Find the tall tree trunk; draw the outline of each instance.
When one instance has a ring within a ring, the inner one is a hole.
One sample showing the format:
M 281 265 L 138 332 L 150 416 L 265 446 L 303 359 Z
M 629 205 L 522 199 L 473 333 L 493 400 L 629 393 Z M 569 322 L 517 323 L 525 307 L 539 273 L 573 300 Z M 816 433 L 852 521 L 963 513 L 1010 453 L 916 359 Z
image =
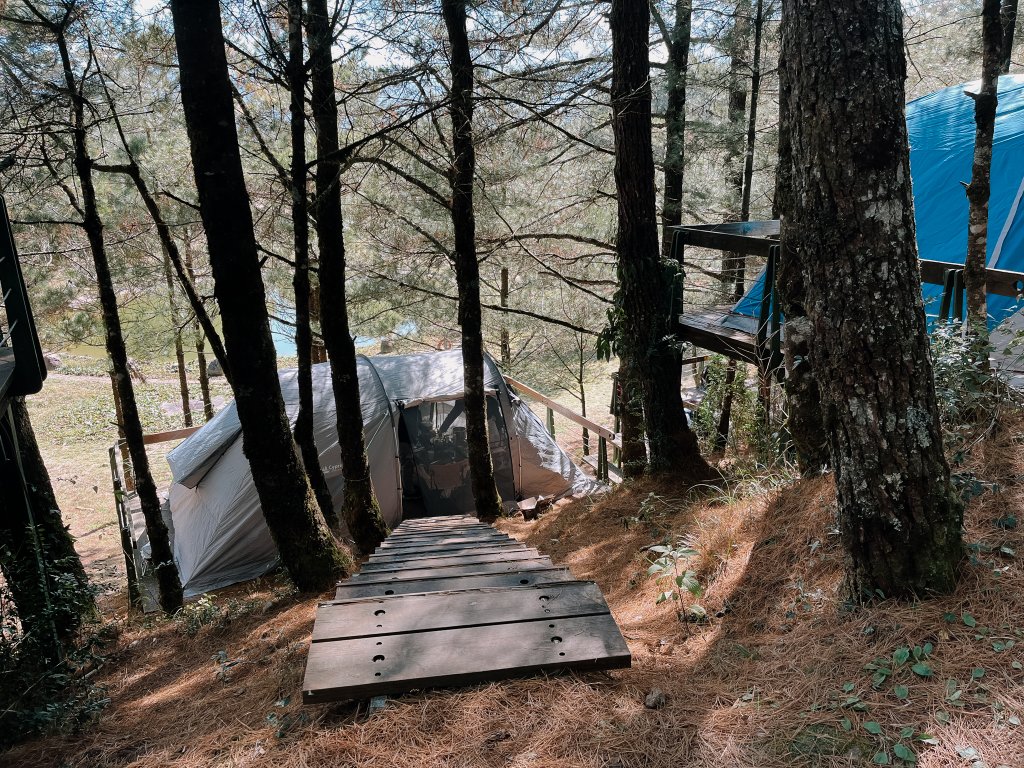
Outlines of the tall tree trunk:
M 822 404 L 836 481 L 841 538 L 849 558 L 849 588 L 854 599 L 947 593 L 954 588 L 961 549 L 962 508 L 951 486 L 939 425 L 917 256 L 904 103 L 905 68 L 900 0 L 855 0 L 841 5 L 815 0 L 786 0 L 782 16 L 782 72 L 791 160 L 787 172 L 791 187 L 784 199 L 783 241 L 803 281 L 804 307 L 815 338 L 809 350 Z
M 114 121 L 121 138 L 123 148 L 128 157 L 128 163 L 119 165 L 96 165 L 97 170 L 127 175 L 133 182 L 153 222 L 166 257 L 174 268 L 179 284 L 208 340 L 227 381 L 231 384 L 231 372 L 226 352 L 219 334 L 194 284 L 194 272 L 183 263 L 179 250 L 159 207 L 144 178 L 130 145 L 123 131 L 112 100 L 108 95 Z
M 1001 12 L 1003 34 L 1001 43 L 1000 74 L 1008 74 L 1012 63 L 1012 57 L 1018 9 L 1018 0 L 1003 0 Z
M 751 9 L 750 0 L 739 0 L 735 6 L 733 27 L 730 33 L 729 100 L 728 114 L 730 135 L 726 146 L 725 167 L 732 170 L 730 182 L 737 206 L 735 214 L 737 220 L 743 221 L 749 218 L 749 207 L 744 213 L 746 154 L 743 149 L 744 126 L 747 109 L 747 77 L 744 70 L 749 69 L 753 75 L 757 65 L 747 60 L 751 27 L 750 13 Z M 724 451 L 727 445 L 732 410 L 733 392 L 738 366 L 736 359 L 730 359 L 727 365 L 720 416 L 714 441 L 714 448 L 716 452 Z M 731 281 L 730 302 L 736 302 L 743 296 L 745 284 L 745 254 L 736 252 L 726 254 L 724 271 Z M 755 98 L 753 92 L 753 77 L 750 78 L 751 102 Z M 751 112 L 756 115 L 756 108 L 752 102 Z M 738 162 L 740 157 L 744 157 L 744 162 Z
M 969 203 L 969 219 L 967 252 L 964 271 L 964 280 L 967 297 L 968 328 L 977 365 L 985 372 L 989 369 L 989 339 L 987 321 L 987 291 L 986 270 L 991 167 L 1001 49 L 1003 34 L 1000 16 L 1000 0 L 984 0 L 982 10 L 982 42 L 983 46 L 982 73 L 979 93 L 969 93 L 974 100 L 976 129 L 971 181 L 966 190 Z
M 472 126 L 474 73 L 466 25 L 467 15 L 465 0 L 441 0 L 441 8 L 449 40 L 451 81 L 449 110 L 452 122 L 453 165 L 450 172 L 452 192 L 451 211 L 455 244 L 453 258 L 458 288 L 458 319 L 461 329 L 464 376 L 464 397 L 471 482 L 479 519 L 489 521 L 496 519 L 502 511 L 494 477 L 487 435 L 479 264 L 476 251 L 473 188 L 475 173 L 475 152 Z
M 118 446 L 124 474 L 125 491 L 135 492 L 135 483 L 130 454 L 128 450 L 124 428 L 124 416 L 121 401 L 121 396 L 115 371 L 109 366 L 108 372 L 111 388 L 111 393 L 115 414 L 115 422 L 118 434 Z
M 53 663 L 61 658 L 62 649 L 61 634 L 57 629 L 55 611 L 58 605 L 57 596 L 51 594 L 52 581 L 34 518 L 34 510 L 23 483 L 13 419 L 6 400 L 0 413 L 0 486 L 5 490 L 0 496 L 0 574 L 16 608 L 26 646 L 46 663 Z
M 675 18 L 668 45 L 666 68 L 667 103 L 665 119 L 666 127 L 666 146 L 664 162 L 664 186 L 662 208 L 662 256 L 667 259 L 671 253 L 672 238 L 667 228 L 682 224 L 683 183 L 685 166 L 685 141 L 687 82 L 692 13 L 691 0 L 675 0 Z
M 332 28 L 326 0 L 308 0 L 307 17 L 312 89 L 312 112 L 316 128 L 317 161 L 315 174 L 316 222 L 320 269 L 321 330 L 329 358 L 336 408 L 341 464 L 345 482 L 342 517 L 357 545 L 364 551 L 371 551 L 387 536 L 387 529 L 374 493 L 365 448 L 356 352 L 349 325 L 346 292 L 346 260 L 341 203 L 338 119 L 332 52 Z
M 503 315 L 502 320 L 502 325 L 500 331 L 500 353 L 502 365 L 507 374 L 511 366 L 511 359 L 510 336 L 508 326 L 508 319 L 507 315 Z M 509 294 L 509 271 L 507 266 L 502 266 L 500 272 L 500 284 L 499 305 L 504 308 L 508 308 Z
M 170 259 L 164 249 L 163 269 L 168 292 L 168 297 L 171 323 L 174 330 L 174 343 L 180 394 L 183 413 L 184 426 L 188 428 L 193 426 L 190 397 L 182 338 L 182 326 L 175 293 L 174 279 L 172 273 Z
M 194 326 L 195 347 L 197 356 L 198 374 L 203 405 L 205 422 L 209 422 L 214 417 L 214 412 L 210 389 L 209 378 L 205 348 L 205 339 L 201 324 L 197 321 Z M 190 248 L 186 245 L 184 264 L 188 280 L 194 287 L 196 279 Z
M 311 260 L 310 267 L 310 273 L 317 272 L 311 275 L 311 281 L 309 307 L 311 323 L 315 324 L 311 344 L 311 357 L 314 364 L 328 362 L 326 347 L 323 342 L 322 331 L 319 324 L 319 319 L 321 315 L 321 298 L 318 271 L 318 265 Z
M 218 0 L 172 0 L 171 6 L 178 56 L 183 111 L 188 129 L 195 178 L 228 355 L 232 368 L 232 383 L 242 430 L 243 446 L 266 521 L 288 573 L 300 590 L 317 591 L 328 588 L 345 569 L 345 562 L 321 516 L 295 449 L 282 397 L 248 195 L 244 181 L 222 32 Z
M 107 257 L 93 179 L 93 161 L 88 151 L 86 129 L 86 100 L 73 71 L 63 23 L 49 26 L 56 42 L 64 71 L 65 82 L 71 102 L 73 161 L 81 192 L 82 225 L 86 233 L 92 255 L 103 319 L 106 349 L 112 369 L 123 418 L 122 425 L 131 461 L 135 485 L 146 524 L 159 590 L 160 605 L 165 612 L 172 613 L 182 605 L 182 590 L 177 568 L 174 561 L 167 527 L 161 514 L 161 506 L 143 440 L 143 430 L 137 407 L 115 292 Z
M 288 0 L 288 19 L 289 41 L 288 76 L 290 95 L 290 120 L 292 151 L 290 172 L 294 250 L 295 337 L 297 353 L 297 379 L 299 394 L 299 404 L 294 431 L 295 439 L 299 446 L 304 466 L 325 522 L 333 529 L 338 529 L 339 521 L 321 465 L 314 433 L 314 404 L 312 378 L 312 338 L 310 310 L 309 243 L 309 225 L 305 147 L 305 97 L 306 77 L 303 40 L 302 0 Z
M 674 0 L 674 20 L 667 44 L 666 79 L 667 101 L 665 119 L 664 185 L 661 216 L 662 231 L 661 252 L 664 259 L 670 258 L 673 237 L 667 228 L 682 224 L 688 66 L 692 24 L 692 0 Z M 643 473 L 647 465 L 647 452 L 644 435 L 641 387 L 636 379 L 633 364 L 620 360 L 618 378 L 623 396 L 620 410 L 622 442 L 620 465 L 625 477 L 634 477 Z M 680 361 L 678 370 L 672 369 L 671 374 L 681 386 L 682 369 Z
M 613 51 L 612 108 L 616 154 L 615 175 L 618 203 L 618 225 L 617 248 L 619 282 L 618 301 L 622 311 L 623 324 L 619 347 L 628 371 L 634 372 L 642 397 L 645 430 L 649 446 L 649 470 L 658 473 L 673 471 L 690 481 L 706 480 L 715 474 L 700 455 L 696 437 L 688 426 L 680 394 L 680 352 L 672 340 L 673 318 L 672 284 L 674 276 L 659 257 L 651 131 L 651 94 L 649 77 L 648 34 L 650 15 L 648 4 L 613 0 L 610 17 Z
M 23 629 L 44 639 L 53 632 L 61 642 L 71 639 L 81 623 L 82 615 L 94 609 L 93 594 L 81 561 L 74 547 L 74 541 L 63 521 L 30 421 L 24 398 L 13 398 L 9 404 L 9 414 L 0 412 L 0 430 L 12 430 L 1 437 L 4 445 L 0 484 L 5 490 L 0 496 L 0 566 L 15 599 Z M 22 494 L 20 474 L 24 476 L 25 486 Z
M 803 475 L 810 476 L 823 470 L 829 464 L 828 439 L 825 429 L 818 386 L 811 367 L 810 349 L 813 344 L 814 330 L 807 317 L 804 281 L 798 261 L 783 247 L 776 277 L 776 295 L 786 319 L 786 330 L 783 340 L 787 413 L 786 425 L 799 469 Z M 793 208 L 792 173 L 793 160 L 790 136 L 790 83 L 793 77 L 786 71 L 787 61 L 779 58 L 780 81 L 778 162 L 772 214 L 781 219 L 783 229 Z
M 619 463 L 624 478 L 634 478 L 642 476 L 646 472 L 648 461 L 644 431 L 643 396 L 639 381 L 639 375 L 635 366 L 635 356 L 619 348 L 619 365 L 616 381 L 619 389 L 618 400 L 618 410 L 621 446 Z

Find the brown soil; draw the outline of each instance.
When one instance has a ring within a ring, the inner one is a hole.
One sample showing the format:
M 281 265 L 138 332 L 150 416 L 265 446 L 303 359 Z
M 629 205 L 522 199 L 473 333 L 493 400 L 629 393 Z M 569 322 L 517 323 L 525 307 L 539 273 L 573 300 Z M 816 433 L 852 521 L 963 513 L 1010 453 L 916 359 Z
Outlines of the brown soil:
M 1024 509 L 1024 455 L 1018 425 L 984 447 L 973 470 L 1002 489 L 979 496 L 969 507 L 966 538 L 975 550 L 954 596 L 912 604 L 884 601 L 853 611 L 841 601 L 842 557 L 833 531 L 834 494 L 830 478 L 686 494 L 668 484 L 637 483 L 601 497 L 555 507 L 536 521 L 506 520 L 500 526 L 600 585 L 633 652 L 633 668 L 621 671 L 524 680 L 403 695 L 368 717 L 365 702 L 302 708 L 299 691 L 316 599 L 291 595 L 274 580 L 226 590 L 215 599 L 222 616 L 190 638 L 180 621 L 117 617 L 120 637 L 95 677 L 112 700 L 97 722 L 77 735 L 38 739 L 0 757 L 0 764 L 15 766 L 277 766 L 281 767 L 402 766 L 834 766 L 867 765 L 881 751 L 897 766 L 901 746 L 915 751 L 919 766 L 1024 765 L 1024 568 L 1024 530 L 999 528 L 992 522 Z M 700 553 L 690 564 L 707 590 L 700 600 L 710 618 L 706 624 L 680 623 L 674 603 L 655 604 L 661 587 L 646 575 L 650 547 L 670 533 Z M 920 674 L 905 663 L 875 689 L 867 665 L 915 645 L 922 647 Z M 656 687 L 668 701 L 662 709 L 645 709 L 643 697 Z M 108 598 L 108 614 L 124 603 L 120 595 Z

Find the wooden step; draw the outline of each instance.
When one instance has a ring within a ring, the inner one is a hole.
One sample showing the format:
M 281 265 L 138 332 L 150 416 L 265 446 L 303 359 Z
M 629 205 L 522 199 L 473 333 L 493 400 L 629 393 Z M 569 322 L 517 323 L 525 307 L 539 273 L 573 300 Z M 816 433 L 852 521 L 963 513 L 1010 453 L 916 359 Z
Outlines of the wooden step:
M 336 592 L 336 600 L 418 593 L 420 594 L 441 591 L 453 591 L 486 587 L 523 586 L 572 580 L 572 574 L 565 568 L 552 567 L 543 569 L 505 573 L 477 574 L 466 576 L 431 577 L 398 581 L 387 581 L 367 583 L 354 583 L 347 581 L 338 585 Z
M 498 679 L 566 670 L 626 668 L 631 664 L 630 652 L 610 614 L 417 632 L 405 634 L 311 643 L 303 685 L 303 702 L 310 704 L 401 693 L 429 687 L 464 685 Z
M 334 601 L 319 604 L 303 686 L 305 704 L 395 694 L 426 687 L 456 685 L 571 669 L 602 669 L 629 666 L 631 656 L 596 584 L 574 580 L 568 569 L 557 567 L 547 557 L 471 517 L 455 516 L 424 521 L 402 522 L 354 576 L 338 585 Z

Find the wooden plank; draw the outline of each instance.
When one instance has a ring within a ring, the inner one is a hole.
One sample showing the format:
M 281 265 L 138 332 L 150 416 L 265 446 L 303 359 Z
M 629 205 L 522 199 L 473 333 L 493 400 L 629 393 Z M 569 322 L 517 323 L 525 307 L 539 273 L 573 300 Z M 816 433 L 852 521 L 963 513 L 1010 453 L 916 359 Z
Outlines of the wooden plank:
M 440 516 L 425 518 L 406 519 L 400 522 L 396 529 L 405 528 L 413 528 L 432 527 L 455 524 L 466 524 L 470 523 L 477 524 L 480 522 L 476 517 L 468 515 L 451 515 L 447 516 Z
M 431 549 L 419 550 L 410 550 L 406 552 L 397 552 L 393 550 L 372 554 L 368 559 L 369 563 L 406 561 L 437 557 L 454 556 L 472 553 L 479 554 L 493 554 L 503 552 L 514 552 L 528 549 L 525 545 L 512 542 L 482 546 L 475 545 L 460 549 L 451 549 L 435 550 Z
M 200 426 L 186 428 L 147 435 L 143 435 L 143 444 L 148 445 L 177 440 L 185 438 L 198 431 L 202 427 Z
M 520 560 L 509 563 L 483 563 L 445 566 L 430 568 L 409 568 L 398 571 L 390 571 L 358 573 L 351 577 L 349 581 L 358 583 L 373 582 L 382 582 L 409 579 L 469 575 L 481 573 L 501 573 L 540 568 L 552 568 L 552 563 L 548 557 L 536 557 L 528 560 Z
M 336 591 L 336 600 L 343 600 L 406 594 L 426 593 L 466 589 L 495 588 L 559 582 L 571 580 L 572 576 L 568 569 L 552 567 L 543 569 L 533 569 L 508 573 L 480 574 L 465 576 L 432 577 L 399 581 L 388 581 L 372 583 L 352 583 L 348 581 L 339 584 Z
M 727 306 L 702 311 L 694 310 L 679 316 L 679 324 L 677 328 L 677 334 L 680 339 L 691 342 L 697 347 L 722 354 L 746 362 L 758 365 L 759 361 L 756 342 L 756 335 L 722 325 L 721 322 L 728 310 Z
M 475 544 L 509 540 L 512 538 L 502 534 L 497 534 L 490 536 L 481 536 L 477 535 L 467 536 L 463 535 L 441 536 L 428 539 L 415 538 L 387 540 L 379 546 L 377 550 L 420 547 L 428 546 L 441 547 L 453 544 L 460 544 L 464 543 Z
M 533 560 L 543 557 L 536 550 L 527 548 L 521 551 L 489 553 L 469 552 L 464 554 L 413 559 L 409 560 L 401 559 L 379 562 L 368 562 L 361 567 L 359 573 L 374 573 L 426 568 L 439 568 L 453 566 L 492 563 L 513 562 L 527 560 Z
M 430 535 L 458 531 L 495 531 L 496 529 L 490 525 L 474 521 L 473 523 L 457 524 L 449 524 L 433 526 L 416 526 L 407 528 L 400 526 L 393 531 L 392 535 L 400 536 L 407 535 Z
M 608 467 L 608 474 L 610 482 L 619 483 L 624 482 L 619 467 L 609 462 Z M 582 456 L 582 461 L 592 467 L 596 470 L 598 462 L 598 457 L 595 455 Z
M 461 523 L 451 523 L 443 525 L 415 525 L 408 528 L 400 525 L 391 532 L 391 536 L 436 536 L 442 534 L 451 534 L 456 531 L 470 530 L 477 531 L 493 531 L 497 529 L 492 525 L 474 520 L 473 522 Z
M 491 541 L 497 539 L 507 539 L 508 535 L 495 531 L 447 531 L 427 534 L 417 534 L 391 535 L 381 546 L 398 546 L 429 545 L 443 539 L 454 538 L 461 538 L 473 541 Z
M 412 534 L 418 535 L 431 534 L 445 534 L 454 530 L 464 530 L 495 529 L 487 525 L 474 520 L 471 522 L 451 522 L 440 525 L 408 525 L 401 524 L 392 531 L 392 535 L 397 536 L 408 536 Z
M 614 439 L 615 435 L 611 430 L 577 413 L 521 382 L 506 375 L 504 380 L 517 391 L 544 404 L 551 409 L 581 426 L 600 436 L 610 439 Z
M 688 225 L 671 227 L 671 231 L 679 234 L 683 245 L 708 248 L 716 250 L 733 251 L 767 257 L 771 246 L 778 244 L 779 228 L 779 220 L 765 220 L 767 221 L 731 222 L 709 225 Z
M 434 630 L 593 615 L 610 612 L 598 586 L 592 582 L 568 582 L 563 584 L 397 596 L 339 603 L 320 603 L 311 641 L 316 642 Z
M 445 537 L 432 537 L 428 539 L 403 539 L 396 537 L 393 541 L 386 540 L 377 548 L 406 548 L 435 546 L 447 539 L 461 539 L 455 544 L 460 545 L 477 545 L 481 543 L 486 544 L 494 542 L 517 541 L 511 537 L 503 534 L 482 537 L 478 536 L 463 537 L 455 533 Z
M 1016 298 L 1024 291 L 1024 273 L 990 268 L 986 270 L 986 293 Z M 920 264 L 922 282 L 940 285 L 944 285 L 945 271 L 950 270 L 963 270 L 964 264 L 952 263 L 921 259 Z
M 460 685 L 543 672 L 553 672 L 570 669 L 602 669 L 628 667 L 631 661 L 629 650 L 610 615 L 604 615 L 431 631 L 378 638 L 365 638 L 311 643 L 303 686 L 303 701 L 308 704 L 401 693 L 420 688 Z

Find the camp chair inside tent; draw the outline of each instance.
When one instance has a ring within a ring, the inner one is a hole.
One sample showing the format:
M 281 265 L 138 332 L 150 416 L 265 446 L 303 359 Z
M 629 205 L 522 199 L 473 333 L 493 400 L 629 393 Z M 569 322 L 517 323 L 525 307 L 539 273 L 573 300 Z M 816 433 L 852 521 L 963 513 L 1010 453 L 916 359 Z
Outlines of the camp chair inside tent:
M 464 399 L 398 404 L 398 439 L 401 470 L 404 517 L 412 518 L 442 514 L 474 514 L 474 501 L 471 490 Z M 489 442 L 496 485 L 503 498 L 513 498 L 515 492 L 507 428 L 496 397 L 490 395 L 487 400 Z

